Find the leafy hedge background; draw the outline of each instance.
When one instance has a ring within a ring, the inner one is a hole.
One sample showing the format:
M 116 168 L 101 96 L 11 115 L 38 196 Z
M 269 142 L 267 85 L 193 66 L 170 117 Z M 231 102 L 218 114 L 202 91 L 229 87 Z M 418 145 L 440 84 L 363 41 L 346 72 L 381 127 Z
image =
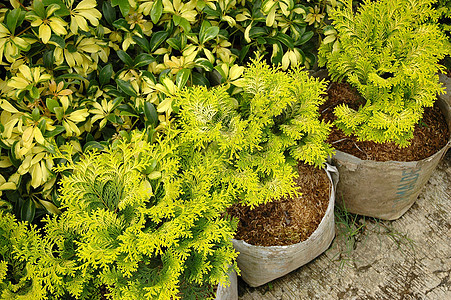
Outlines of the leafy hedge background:
M 239 92 L 241 77 L 246 64 L 257 50 L 275 64 L 280 64 L 284 70 L 299 63 L 311 68 L 316 62 L 315 52 L 324 29 L 329 35 L 326 42 L 334 42 L 333 30 L 326 26 L 326 10 L 341 3 L 337 1 L 242 1 L 222 0 L 218 1 L 120 0 L 102 1 L 46 0 L 24 1 L 11 0 L 9 5 L 0 9 L 0 57 L 2 73 L 0 98 L 1 116 L 0 136 L 1 156 L 0 192 L 5 205 L 14 211 L 18 218 L 30 221 L 46 212 L 59 213 L 56 185 L 59 176 L 51 170 L 59 161 L 51 157 L 57 149 L 64 151 L 70 145 L 75 158 L 88 149 L 96 148 L 101 149 L 118 140 L 124 133 L 134 129 L 144 130 L 152 140 L 173 121 L 173 104 L 168 95 L 173 95 L 177 88 L 196 85 L 213 86 L 221 83 L 227 86 L 231 94 Z

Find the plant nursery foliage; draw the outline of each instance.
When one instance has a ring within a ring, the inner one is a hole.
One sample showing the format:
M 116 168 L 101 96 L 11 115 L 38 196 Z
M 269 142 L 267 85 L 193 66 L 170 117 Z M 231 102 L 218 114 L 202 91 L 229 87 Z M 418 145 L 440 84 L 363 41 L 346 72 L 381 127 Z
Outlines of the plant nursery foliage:
M 58 171 L 71 170 L 71 175 L 63 177 L 60 192 L 63 214 L 47 219 L 43 231 L 46 235 L 39 239 L 33 229 L 29 233 L 23 223 L 17 225 L 9 214 L 2 215 L 0 222 L 7 222 L 0 233 L 7 238 L 1 249 L 0 279 L 5 279 L 5 265 L 19 274 L 12 274 L 22 280 L 16 285 L 2 280 L 0 297 L 8 299 L 9 295 L 23 295 L 34 299 L 74 297 L 78 299 L 100 299 L 102 291 L 110 299 L 191 299 L 194 293 L 201 299 L 208 299 L 213 296 L 213 287 L 220 283 L 226 283 L 229 266 L 233 266 L 236 255 L 231 244 L 235 223 L 220 216 L 230 200 L 218 190 L 214 174 L 219 174 L 218 165 L 213 159 L 203 158 L 199 152 L 180 160 L 173 154 L 177 152 L 177 145 L 169 143 L 170 139 L 150 145 L 141 133 L 134 133 L 113 147 L 100 151 L 89 152 L 76 164 L 68 153 L 58 153 L 68 162 L 57 167 Z M 7 225 L 16 230 L 9 234 Z
M 330 124 L 319 121 L 318 106 L 325 101 L 321 96 L 327 83 L 309 77 L 307 72 L 297 68 L 284 72 L 257 59 L 245 69 L 243 77 L 243 91 L 233 96 L 228 94 L 224 85 L 209 89 L 202 87 L 194 87 L 181 90 L 173 98 L 179 109 L 181 131 L 180 136 L 181 142 L 188 149 L 202 149 L 208 153 L 214 153 L 223 159 L 221 179 L 235 195 L 245 203 L 252 206 L 295 193 L 294 180 L 295 173 L 293 167 L 298 159 L 320 167 L 333 151 L 325 141 L 330 131 Z
M 131 0 L 39 0 L 27 1 L 11 0 L 0 7 L 0 72 L 5 75 L 0 79 L 0 172 L 0 190 L 2 201 L 9 201 L 11 211 L 20 219 L 31 221 L 46 213 L 59 214 L 56 188 L 59 176 L 51 170 L 58 162 L 51 158 L 53 154 L 70 146 L 73 150 L 74 159 L 85 151 L 94 148 L 102 149 L 119 139 L 122 133 L 135 129 L 146 130 L 151 141 L 170 125 L 174 116 L 173 104 L 168 96 L 184 86 L 225 84 L 233 92 L 238 92 L 245 63 L 254 51 L 259 51 L 275 64 L 281 64 L 283 69 L 299 64 L 313 66 L 316 60 L 312 40 L 317 31 L 324 27 L 326 7 L 339 5 L 337 1 L 314 7 L 319 2 L 291 1 L 245 1 L 225 0 L 201 1 Z
M 42 245 L 42 240 L 37 230 L 33 227 L 29 228 L 28 224 L 24 222 L 17 222 L 13 215 L 0 210 L 0 299 L 20 299 L 24 300 L 33 299 L 43 299 L 46 293 L 43 287 L 34 279 L 35 265 L 33 264 L 34 256 L 39 253 Z
M 364 1 L 356 13 L 352 11 L 351 1 L 344 9 L 334 10 L 330 17 L 333 21 L 333 26 L 338 33 L 339 47 L 334 49 L 329 43 L 320 46 L 320 65 L 326 65 L 333 80 L 346 80 L 360 92 L 366 102 L 357 109 L 344 105 L 335 108 L 337 118 L 336 125 L 347 134 L 354 134 L 361 140 L 370 140 L 378 142 L 394 141 L 401 146 L 407 146 L 413 135 L 414 126 L 421 120 L 424 107 L 432 106 L 438 93 L 444 92 L 438 81 L 437 72 L 443 68 L 437 62 L 450 52 L 450 45 L 436 23 L 437 13 L 430 5 L 435 1 L 423 0 L 409 1 L 405 0 Z

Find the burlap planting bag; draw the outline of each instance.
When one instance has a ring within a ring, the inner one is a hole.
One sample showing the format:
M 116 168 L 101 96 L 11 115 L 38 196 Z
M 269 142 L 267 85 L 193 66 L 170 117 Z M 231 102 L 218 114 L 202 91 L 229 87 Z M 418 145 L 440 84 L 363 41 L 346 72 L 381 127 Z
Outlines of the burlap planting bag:
M 352 155 L 339 151 L 332 157 L 332 164 L 336 166 L 340 175 L 340 181 L 337 187 L 337 205 L 343 205 L 347 211 L 357 214 L 389 220 L 393 220 L 402 216 L 413 204 L 439 162 L 451 145 L 451 137 L 447 144 L 441 149 L 433 155 L 420 161 L 404 162 L 393 161 L 381 162 L 369 160 L 362 160 Z M 438 102 L 440 108 L 444 114 L 449 127 L 451 130 L 451 111 L 450 106 L 443 98 L 439 97 Z
M 217 289 L 216 296 L 215 300 L 238 300 L 238 289 L 237 276 L 235 271 L 230 271 L 229 274 L 230 285 L 229 286 L 225 286 L 220 284 Z
M 442 84 L 446 89 L 446 94 L 439 95 L 438 97 L 447 103 L 451 106 L 451 77 L 449 77 L 444 74 L 439 74 L 439 79 Z
M 299 243 L 287 246 L 257 246 L 249 244 L 242 240 L 232 240 L 235 248 L 239 253 L 237 261 L 243 280 L 253 287 L 259 286 L 285 275 L 309 262 L 328 249 L 335 235 L 334 220 L 334 206 L 336 185 L 338 181 L 338 174 L 335 167 L 327 165 L 325 170 L 331 182 L 330 194 L 328 207 L 324 216 L 318 227 L 307 240 Z

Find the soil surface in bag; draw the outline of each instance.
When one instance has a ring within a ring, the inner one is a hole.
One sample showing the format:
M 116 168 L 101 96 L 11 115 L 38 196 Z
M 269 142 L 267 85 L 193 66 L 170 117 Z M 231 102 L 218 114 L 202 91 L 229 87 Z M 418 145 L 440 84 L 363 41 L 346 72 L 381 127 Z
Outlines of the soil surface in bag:
M 299 175 L 296 179 L 297 186 L 300 195 L 296 197 L 289 197 L 267 203 L 251 209 L 247 206 L 236 204 L 228 209 L 228 213 L 239 220 L 238 227 L 235 239 L 243 240 L 250 244 L 260 246 L 282 246 L 295 244 L 306 240 L 316 229 L 324 216 L 328 206 L 329 201 L 330 181 L 325 171 L 321 169 L 299 163 L 297 167 Z
M 409 147 L 401 148 L 394 143 L 377 143 L 369 141 L 357 141 L 356 136 L 347 136 L 339 129 L 333 126 L 328 142 L 336 149 L 355 156 L 364 160 L 387 161 L 417 161 L 429 157 L 438 151 L 447 144 L 449 137 L 449 130 L 445 118 L 437 104 L 432 107 L 425 107 L 423 118 L 415 127 L 414 136 Z M 320 108 L 322 119 L 331 122 L 336 119 L 333 113 L 335 107 L 340 104 L 345 104 L 354 109 L 358 109 L 359 106 L 365 104 L 365 100 L 359 95 L 356 89 L 352 87 L 347 83 L 338 83 L 332 82 L 327 93 L 327 101 Z

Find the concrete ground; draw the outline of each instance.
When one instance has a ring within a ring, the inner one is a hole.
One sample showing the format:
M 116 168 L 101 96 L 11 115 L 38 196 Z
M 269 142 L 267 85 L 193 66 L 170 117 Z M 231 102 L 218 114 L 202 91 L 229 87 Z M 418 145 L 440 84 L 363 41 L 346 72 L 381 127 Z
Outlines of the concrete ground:
M 439 165 L 412 208 L 397 221 L 383 221 L 349 215 L 339 211 L 336 214 L 336 236 L 330 248 L 314 261 L 277 280 L 257 288 L 251 288 L 240 280 L 239 285 L 239 300 L 331 299 L 412 299 L 451 300 L 451 150 L 450 150 Z M 343 222 L 347 215 L 349 221 Z

